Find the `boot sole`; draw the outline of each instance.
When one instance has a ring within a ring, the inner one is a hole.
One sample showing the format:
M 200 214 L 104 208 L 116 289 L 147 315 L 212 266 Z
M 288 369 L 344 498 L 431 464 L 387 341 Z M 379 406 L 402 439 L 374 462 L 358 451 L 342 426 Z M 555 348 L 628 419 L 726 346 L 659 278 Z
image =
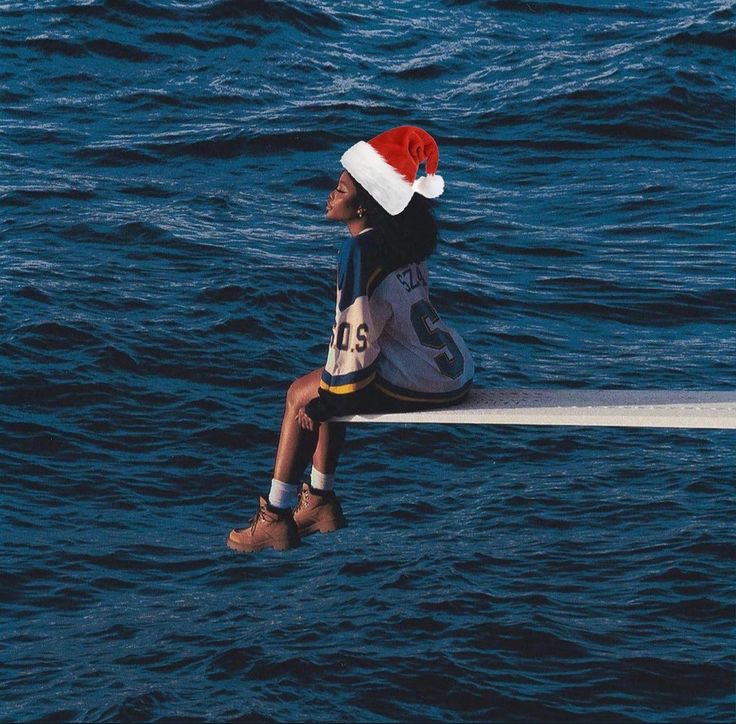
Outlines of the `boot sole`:
M 244 553 L 254 553 L 265 549 L 272 548 L 277 551 L 284 551 L 300 546 L 300 541 L 281 543 L 265 543 L 261 545 L 255 546 L 239 543 L 228 538 L 226 544 L 228 548 L 237 552 Z

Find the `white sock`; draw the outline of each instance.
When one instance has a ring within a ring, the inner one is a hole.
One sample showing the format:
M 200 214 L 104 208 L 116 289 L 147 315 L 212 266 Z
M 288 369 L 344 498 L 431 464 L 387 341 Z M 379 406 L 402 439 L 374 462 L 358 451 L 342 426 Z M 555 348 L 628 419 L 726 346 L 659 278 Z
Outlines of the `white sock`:
M 271 483 L 270 493 L 269 491 L 268 501 L 271 506 L 281 509 L 289 509 L 295 506 L 297 502 L 297 490 L 298 486 L 280 481 L 274 478 Z
M 334 488 L 335 474 L 326 474 L 319 471 L 313 466 L 311 470 L 311 479 L 310 483 L 313 489 L 324 491 L 329 491 Z

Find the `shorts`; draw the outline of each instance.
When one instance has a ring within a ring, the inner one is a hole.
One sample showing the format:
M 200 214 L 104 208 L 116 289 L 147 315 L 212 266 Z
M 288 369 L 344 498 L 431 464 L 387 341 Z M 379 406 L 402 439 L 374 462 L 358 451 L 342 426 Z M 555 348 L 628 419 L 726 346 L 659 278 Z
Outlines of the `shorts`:
M 361 404 L 361 411 L 357 414 L 383 414 L 420 411 L 450 407 L 458 404 L 466 398 L 470 390 L 469 385 L 460 396 L 449 401 L 431 402 L 400 399 L 386 393 L 375 384 L 371 384 L 367 389 L 363 404 Z

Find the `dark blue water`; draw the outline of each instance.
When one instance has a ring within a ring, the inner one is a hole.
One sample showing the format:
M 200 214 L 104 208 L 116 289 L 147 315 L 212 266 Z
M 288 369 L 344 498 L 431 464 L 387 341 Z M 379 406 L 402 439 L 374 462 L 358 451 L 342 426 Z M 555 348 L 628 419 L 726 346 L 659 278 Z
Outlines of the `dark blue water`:
M 323 363 L 333 307 L 335 254 L 344 233 L 321 218 L 345 148 L 403 122 L 422 125 L 438 138 L 447 190 L 437 206 L 444 240 L 431 264 L 434 303 L 470 343 L 482 387 L 732 389 L 736 386 L 735 6 L 726 0 L 381 3 L 241 1 L 50 0 L 0 3 L 0 611 L 0 720 L 12 720 L 722 721 L 735 720 L 736 437 L 729 431 L 482 427 L 352 428 L 338 482 L 350 527 L 285 554 L 234 555 L 223 544 L 229 528 L 246 523 L 269 482 L 283 398 L 290 379 Z

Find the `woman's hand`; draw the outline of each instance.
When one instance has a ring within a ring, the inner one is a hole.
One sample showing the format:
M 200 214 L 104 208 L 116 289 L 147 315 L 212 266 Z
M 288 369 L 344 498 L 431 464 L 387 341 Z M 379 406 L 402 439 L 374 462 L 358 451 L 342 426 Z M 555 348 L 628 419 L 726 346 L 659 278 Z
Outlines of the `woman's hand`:
M 301 407 L 296 416 L 297 423 L 301 429 L 313 432 L 317 430 L 320 423 L 313 420 L 306 412 L 305 408 Z

